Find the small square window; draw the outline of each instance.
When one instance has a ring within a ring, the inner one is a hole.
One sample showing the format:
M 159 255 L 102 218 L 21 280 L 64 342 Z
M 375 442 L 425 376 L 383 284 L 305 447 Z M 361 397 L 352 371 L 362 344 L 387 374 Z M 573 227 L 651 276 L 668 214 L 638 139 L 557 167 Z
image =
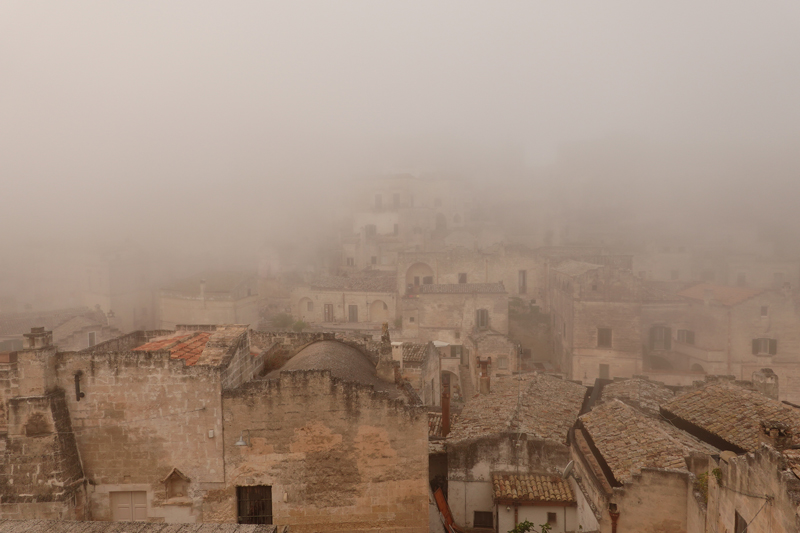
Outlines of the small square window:
M 354 266 L 354 258 L 350 257 L 348 257 L 346 261 L 347 266 Z
M 413 323 L 414 321 L 415 323 L 415 317 L 411 316 L 410 318 L 409 316 L 409 322 Z
M 498 368 L 503 370 L 508 369 L 508 358 L 506 357 L 499 357 L 498 360 Z
M 760 311 L 760 316 L 763 317 L 767 317 L 768 315 L 769 307 L 767 306 L 761 306 Z
M 551 525 L 555 525 L 557 522 L 557 513 L 553 512 L 548 512 L 547 515 L 547 523 Z
M 474 511 L 473 527 L 478 528 L 493 528 L 493 513 L 484 511 Z

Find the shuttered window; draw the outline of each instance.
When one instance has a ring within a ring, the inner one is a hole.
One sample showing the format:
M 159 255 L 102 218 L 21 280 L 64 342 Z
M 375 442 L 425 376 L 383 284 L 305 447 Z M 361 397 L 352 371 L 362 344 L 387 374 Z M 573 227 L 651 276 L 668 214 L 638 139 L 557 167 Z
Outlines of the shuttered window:
M 244 487 L 237 487 L 237 498 L 238 524 L 272 524 L 272 501 L 271 486 L 248 486 Z
M 752 355 L 777 355 L 777 339 L 763 338 L 757 338 L 752 340 Z

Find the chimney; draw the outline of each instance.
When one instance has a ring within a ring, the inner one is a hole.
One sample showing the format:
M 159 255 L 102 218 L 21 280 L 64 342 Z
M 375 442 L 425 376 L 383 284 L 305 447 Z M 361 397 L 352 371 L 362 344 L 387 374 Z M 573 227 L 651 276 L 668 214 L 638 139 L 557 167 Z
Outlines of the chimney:
M 761 421 L 761 430 L 759 434 L 759 443 L 769 444 L 777 450 L 780 451 L 790 448 L 793 443 L 793 431 L 787 424 L 776 421 Z
M 401 371 L 403 368 L 403 342 L 398 342 L 394 341 L 396 342 L 391 342 L 392 358 L 395 361 L 399 363 Z
M 449 434 L 450 428 L 450 383 L 448 374 L 444 373 L 441 379 L 442 383 L 441 394 L 441 405 L 442 409 L 441 428 L 441 435 L 444 439 Z
M 32 327 L 30 333 L 24 334 L 25 340 L 25 348 L 31 350 L 44 348 L 52 346 L 53 340 L 52 331 L 45 331 L 45 327 Z
M 775 400 L 779 400 L 779 381 L 778 377 L 771 368 L 763 368 L 760 370 L 752 373 L 752 382 L 755 389 L 764 395 Z

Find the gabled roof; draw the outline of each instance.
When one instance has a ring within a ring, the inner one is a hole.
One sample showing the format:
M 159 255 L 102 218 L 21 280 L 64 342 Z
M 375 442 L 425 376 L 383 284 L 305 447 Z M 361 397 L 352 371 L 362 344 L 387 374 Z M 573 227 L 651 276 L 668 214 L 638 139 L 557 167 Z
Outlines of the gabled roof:
M 606 385 L 602 390 L 602 401 L 609 401 L 617 399 L 640 410 L 657 415 L 661 405 L 671 400 L 674 396 L 674 392 L 662 384 L 645 379 L 635 378 L 612 382 Z
M 785 424 L 794 430 L 795 444 L 800 444 L 800 410 L 768 397 L 758 392 L 744 388 L 729 382 L 716 382 L 706 384 L 702 388 L 682 394 L 661 406 L 666 413 L 686 421 L 740 448 L 751 452 L 758 449 L 761 422 L 777 422 Z
M 403 344 L 403 362 L 417 362 L 421 363 L 423 361 L 427 348 L 428 344 L 414 343 L 407 342 Z
M 576 503 L 575 497 L 569 482 L 556 475 L 548 474 L 532 474 L 492 473 L 493 496 L 495 501 L 512 501 L 522 503 L 543 503 L 572 504 Z
M 617 481 L 621 483 L 629 481 L 644 468 L 665 469 L 687 471 L 685 458 L 693 453 L 713 454 L 717 452 L 716 448 L 702 442 L 664 421 L 644 414 L 618 400 L 614 399 L 598 406 L 580 417 L 580 421 Z
M 418 287 L 421 294 L 467 294 L 482 293 L 505 294 L 506 291 L 502 283 L 462 283 L 458 284 L 424 284 Z
M 745 287 L 729 286 L 718 285 L 706 283 L 702 283 L 682 290 L 677 293 L 680 296 L 693 300 L 704 301 L 707 296 L 725 306 L 734 306 L 762 293 L 763 290 Z
M 456 422 L 448 439 L 454 441 L 473 439 L 507 432 L 524 433 L 539 438 L 564 443 L 569 430 L 576 420 L 583 402 L 586 388 L 575 383 L 550 376 L 535 373 L 525 375 L 496 377 L 491 382 L 491 392 L 468 399 Z

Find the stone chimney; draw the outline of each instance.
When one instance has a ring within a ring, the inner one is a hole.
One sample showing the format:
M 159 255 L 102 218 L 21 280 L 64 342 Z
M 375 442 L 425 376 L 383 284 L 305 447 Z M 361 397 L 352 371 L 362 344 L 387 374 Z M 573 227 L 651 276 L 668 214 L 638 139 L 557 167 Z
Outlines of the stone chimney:
M 52 331 L 45 331 L 45 327 L 32 327 L 30 333 L 24 334 L 25 340 L 24 347 L 29 350 L 33 350 L 51 347 L 53 343 L 53 338 Z
M 791 427 L 784 423 L 776 421 L 762 421 L 760 426 L 759 443 L 769 444 L 777 450 L 780 451 L 790 448 L 793 443 L 793 432 Z
M 777 400 L 779 399 L 779 379 L 778 377 L 771 368 L 763 368 L 760 370 L 752 373 L 752 382 L 755 389 L 770 398 Z
M 396 362 L 400 365 L 400 369 L 403 369 L 403 342 L 391 342 L 392 360 Z

